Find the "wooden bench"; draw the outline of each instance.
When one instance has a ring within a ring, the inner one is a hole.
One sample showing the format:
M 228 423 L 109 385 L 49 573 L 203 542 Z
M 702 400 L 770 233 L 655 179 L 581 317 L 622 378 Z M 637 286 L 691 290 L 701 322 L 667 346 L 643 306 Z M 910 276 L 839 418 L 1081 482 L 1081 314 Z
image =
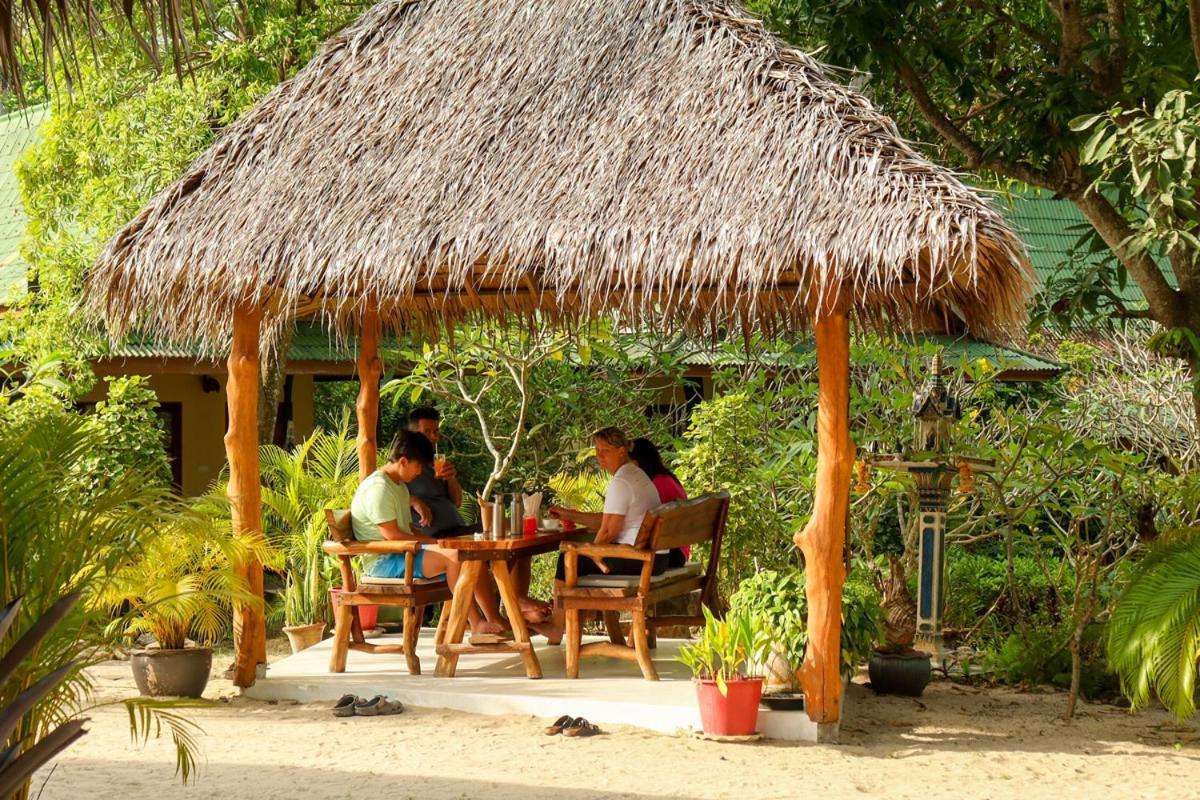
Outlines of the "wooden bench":
M 558 595 L 566 614 L 567 678 L 578 678 L 580 656 L 594 655 L 636 660 L 646 680 L 658 680 L 650 655 L 651 638 L 656 628 L 666 626 L 700 626 L 705 621 L 701 615 L 654 616 L 656 603 L 699 590 L 701 602 L 714 613 L 720 613 L 717 580 L 722 541 L 728 515 L 729 493 L 722 492 L 693 499 L 666 504 L 647 514 L 634 545 L 600 545 L 566 542 L 560 546 L 565 558 L 565 581 Z M 710 554 L 706 568 L 694 561 L 656 576 L 651 575 L 656 551 L 711 542 Z M 643 561 L 640 575 L 625 576 L 609 575 L 578 576 L 579 557 L 623 558 Z M 602 611 L 611 641 L 582 645 L 581 613 L 585 611 Z M 618 624 L 621 611 L 630 611 L 632 646 L 627 645 Z
M 323 544 L 324 551 L 338 557 L 343 590 L 338 594 L 334 609 L 335 623 L 333 648 L 330 663 L 330 673 L 345 673 L 348 650 L 372 653 L 405 654 L 409 674 L 419 675 L 421 670 L 416 647 L 426 604 L 443 603 L 435 642 L 440 645 L 444 637 L 452 593 L 444 578 L 426 579 L 414 578 L 414 558 L 407 558 L 404 579 L 384 581 L 356 581 L 351 562 L 353 557 L 369 554 L 414 554 L 420 550 L 421 543 L 413 541 L 358 541 L 354 539 L 349 510 L 326 509 L 326 518 L 330 539 Z M 362 605 L 382 605 L 403 607 L 404 611 L 402 645 L 366 643 L 357 607 Z

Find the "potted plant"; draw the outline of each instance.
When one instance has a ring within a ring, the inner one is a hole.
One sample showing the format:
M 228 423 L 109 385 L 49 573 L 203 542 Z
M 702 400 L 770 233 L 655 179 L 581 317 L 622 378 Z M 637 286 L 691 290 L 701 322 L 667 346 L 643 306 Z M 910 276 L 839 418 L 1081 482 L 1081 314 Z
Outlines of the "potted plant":
M 132 653 L 131 666 L 139 691 L 146 696 L 200 697 L 207 685 L 212 659 L 212 645 L 226 632 L 233 604 L 261 605 L 261 601 L 234 567 L 250 558 L 269 565 L 275 562 L 274 552 L 257 537 L 238 535 L 195 512 L 173 528 L 151 541 L 138 556 L 120 569 L 100 597 L 103 602 L 116 609 L 127 604 L 130 612 L 115 621 L 131 636 L 144 633 L 152 635 L 155 645 Z
M 755 616 L 766 630 L 771 643 L 766 666 L 767 678 L 763 703 L 773 710 L 803 710 L 803 699 L 800 672 L 807 647 L 807 605 L 804 573 L 798 569 L 763 570 L 742 582 L 730 600 L 731 608 Z M 869 657 L 882 632 L 883 611 L 876 592 L 858 569 L 852 569 L 843 586 L 842 636 L 842 674 L 848 679 L 857 667 Z
M 724 620 L 718 620 L 704 607 L 705 625 L 695 642 L 683 645 L 678 659 L 691 669 L 695 680 L 703 732 L 711 736 L 746 736 L 755 734 L 763 682 L 762 676 L 753 674 L 755 667 L 766 662 L 770 648 L 768 634 L 752 614 L 731 610 Z

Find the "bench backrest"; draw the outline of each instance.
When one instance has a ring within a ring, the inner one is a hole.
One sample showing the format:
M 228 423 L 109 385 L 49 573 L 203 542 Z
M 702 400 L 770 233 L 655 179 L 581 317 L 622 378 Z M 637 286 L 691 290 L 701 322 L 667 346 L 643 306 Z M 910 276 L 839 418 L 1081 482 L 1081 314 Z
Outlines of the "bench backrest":
M 351 517 L 349 509 L 325 509 L 325 513 L 330 539 L 336 542 L 345 542 L 354 540 Z
M 659 551 L 712 542 L 713 560 L 718 556 L 727 518 L 730 494 L 723 491 L 692 499 L 676 501 L 658 507 L 647 514 L 639 531 L 634 547 Z

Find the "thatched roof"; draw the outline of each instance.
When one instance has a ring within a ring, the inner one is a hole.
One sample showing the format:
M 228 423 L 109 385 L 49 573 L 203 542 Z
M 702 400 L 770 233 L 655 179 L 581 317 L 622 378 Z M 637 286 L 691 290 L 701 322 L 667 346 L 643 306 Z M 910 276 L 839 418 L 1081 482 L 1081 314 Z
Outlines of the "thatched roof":
M 89 277 L 90 300 L 116 334 L 136 324 L 167 337 L 217 342 L 227 333 L 233 305 L 249 296 L 269 304 L 275 319 L 299 312 L 346 316 L 368 295 L 379 299 L 387 316 L 427 320 L 506 310 L 587 315 L 615 309 L 636 318 L 665 317 L 696 330 L 803 327 L 817 301 L 849 298 L 860 318 L 901 324 L 955 318 L 980 331 L 1022 318 L 1030 279 L 1020 243 L 1001 216 L 949 172 L 924 159 L 867 100 L 832 80 L 821 63 L 775 38 L 736 5 L 708 0 L 384 0 L 329 42 L 302 72 L 266 96 L 111 241 Z

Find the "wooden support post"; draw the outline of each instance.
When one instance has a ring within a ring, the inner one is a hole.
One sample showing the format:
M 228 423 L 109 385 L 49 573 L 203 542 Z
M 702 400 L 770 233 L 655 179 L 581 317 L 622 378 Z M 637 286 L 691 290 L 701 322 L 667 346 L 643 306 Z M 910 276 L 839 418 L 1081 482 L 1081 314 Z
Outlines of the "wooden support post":
M 227 404 L 228 412 L 228 429 L 224 439 L 230 474 L 228 485 L 233 531 L 261 537 L 261 500 L 258 446 L 259 342 L 262 308 L 243 304 L 234 313 L 232 344 L 228 362 Z M 261 607 L 238 606 L 234 609 L 235 685 L 245 688 L 253 685 L 257 676 L 257 665 L 266 662 L 265 621 Z M 237 572 L 247 581 L 249 591 L 263 598 L 263 570 L 261 564 L 254 560 L 238 565 Z
M 358 432 L 356 441 L 360 468 L 360 482 L 368 477 L 376 470 L 378 445 L 377 438 L 377 426 L 379 417 L 380 385 L 382 366 L 378 353 L 380 323 L 377 304 L 368 300 L 361 320 L 361 334 L 357 362 L 357 368 L 360 384 L 356 407 Z
M 818 372 L 817 463 L 813 513 L 808 525 L 794 537 L 805 558 L 809 639 L 801 674 L 807 713 L 816 723 L 835 723 L 839 719 L 842 688 L 841 663 L 841 612 L 845 567 L 843 562 L 844 532 L 849 506 L 851 475 L 855 451 L 849 432 L 849 321 L 844 309 L 819 313 L 815 326 Z

